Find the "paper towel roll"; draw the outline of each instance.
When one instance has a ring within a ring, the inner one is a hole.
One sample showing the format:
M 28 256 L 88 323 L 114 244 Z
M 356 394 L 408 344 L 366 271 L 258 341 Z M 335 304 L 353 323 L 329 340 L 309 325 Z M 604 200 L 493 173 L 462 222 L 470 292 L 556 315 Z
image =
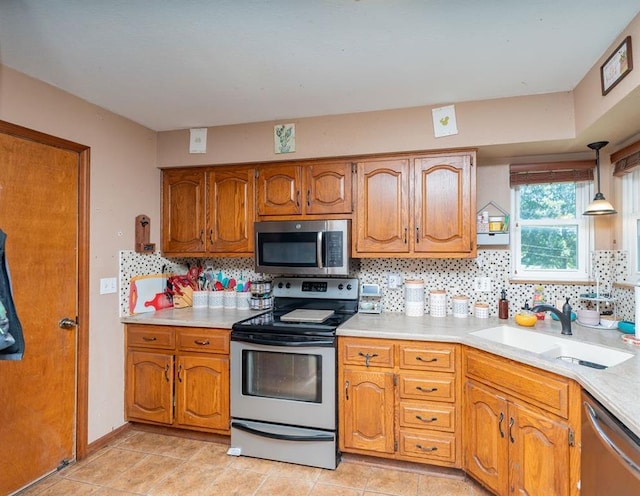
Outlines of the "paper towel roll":
M 640 340 L 640 282 L 634 287 L 635 313 L 635 337 Z

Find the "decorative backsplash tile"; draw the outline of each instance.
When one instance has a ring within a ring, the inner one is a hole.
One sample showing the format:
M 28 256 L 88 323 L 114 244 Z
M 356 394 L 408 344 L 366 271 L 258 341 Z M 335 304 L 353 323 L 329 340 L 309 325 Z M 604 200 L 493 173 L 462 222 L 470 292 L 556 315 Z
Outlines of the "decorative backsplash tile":
M 380 285 L 384 312 L 404 312 L 404 285 L 396 289 L 389 289 L 387 282 L 389 273 L 399 274 L 402 281 L 406 279 L 422 279 L 425 283 L 425 314 L 429 311 L 429 290 L 444 289 L 447 293 L 447 313 L 452 314 L 451 297 L 458 294 L 469 296 L 470 314 L 475 302 L 488 303 L 490 316 L 497 316 L 497 306 L 501 290 L 506 288 L 511 318 L 526 303 L 532 305 L 535 284 L 509 283 L 511 256 L 509 250 L 479 250 L 477 259 L 362 259 L 353 261 L 351 276 L 359 278 L 361 283 L 374 283 Z M 128 315 L 129 281 L 134 276 L 161 273 L 186 273 L 189 265 L 200 264 L 204 267 L 212 267 L 215 272 L 222 271 L 228 277 L 251 279 L 260 278 L 260 274 L 255 274 L 253 259 L 248 257 L 200 259 L 168 259 L 156 254 L 139 254 L 133 251 L 121 251 L 120 256 L 120 316 Z M 591 256 L 592 274 L 598 281 L 597 288 L 601 294 L 609 291 L 616 302 L 612 309 L 620 319 L 634 320 L 633 290 L 623 288 L 612 288 L 612 282 L 626 282 L 628 256 L 626 252 L 603 250 L 593 252 Z M 596 292 L 596 285 L 591 284 L 543 284 L 545 300 L 553 304 L 567 296 L 574 309 L 589 307 L 592 303 L 581 299 L 580 294 Z M 474 289 L 476 277 L 488 277 L 491 281 L 491 290 L 487 292 L 478 292 Z

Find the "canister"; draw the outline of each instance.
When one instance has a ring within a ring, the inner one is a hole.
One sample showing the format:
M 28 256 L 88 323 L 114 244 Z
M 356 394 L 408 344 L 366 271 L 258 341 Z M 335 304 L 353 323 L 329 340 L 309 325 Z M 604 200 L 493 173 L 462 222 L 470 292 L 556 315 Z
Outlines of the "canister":
M 474 306 L 474 314 L 476 318 L 488 318 L 489 316 L 489 305 L 486 303 L 477 302 Z
M 469 310 L 468 312 L 469 297 L 464 295 L 454 295 L 452 298 L 452 309 L 453 317 L 464 318 L 468 317 Z
M 429 295 L 429 311 L 431 316 L 436 317 L 446 317 L 446 291 L 441 289 L 436 289 L 434 290 L 430 290 Z
M 405 290 L 405 314 L 408 316 L 424 316 L 424 281 L 419 279 L 415 280 L 404 280 Z

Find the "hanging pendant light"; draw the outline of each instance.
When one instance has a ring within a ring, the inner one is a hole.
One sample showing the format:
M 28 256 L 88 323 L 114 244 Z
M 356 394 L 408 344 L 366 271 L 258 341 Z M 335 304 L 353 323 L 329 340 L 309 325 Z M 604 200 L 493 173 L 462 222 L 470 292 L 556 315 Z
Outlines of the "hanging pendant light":
M 597 184 L 597 192 L 592 202 L 588 206 L 583 215 L 589 215 L 593 216 L 598 215 L 608 215 L 617 213 L 611 204 L 605 198 L 600 189 L 600 167 L 599 150 L 608 144 L 608 141 L 600 141 L 586 145 L 591 149 L 596 151 L 596 162 Z

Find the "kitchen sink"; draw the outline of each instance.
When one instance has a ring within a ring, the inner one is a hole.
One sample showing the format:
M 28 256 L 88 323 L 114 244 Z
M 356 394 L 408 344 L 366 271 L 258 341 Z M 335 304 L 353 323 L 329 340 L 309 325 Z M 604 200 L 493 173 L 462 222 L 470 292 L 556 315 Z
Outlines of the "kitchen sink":
M 554 358 L 598 369 L 602 369 L 617 365 L 633 357 L 634 354 L 602 346 L 584 343 L 577 341 L 503 325 L 473 332 L 469 334 L 498 343 L 535 353 L 547 358 Z

